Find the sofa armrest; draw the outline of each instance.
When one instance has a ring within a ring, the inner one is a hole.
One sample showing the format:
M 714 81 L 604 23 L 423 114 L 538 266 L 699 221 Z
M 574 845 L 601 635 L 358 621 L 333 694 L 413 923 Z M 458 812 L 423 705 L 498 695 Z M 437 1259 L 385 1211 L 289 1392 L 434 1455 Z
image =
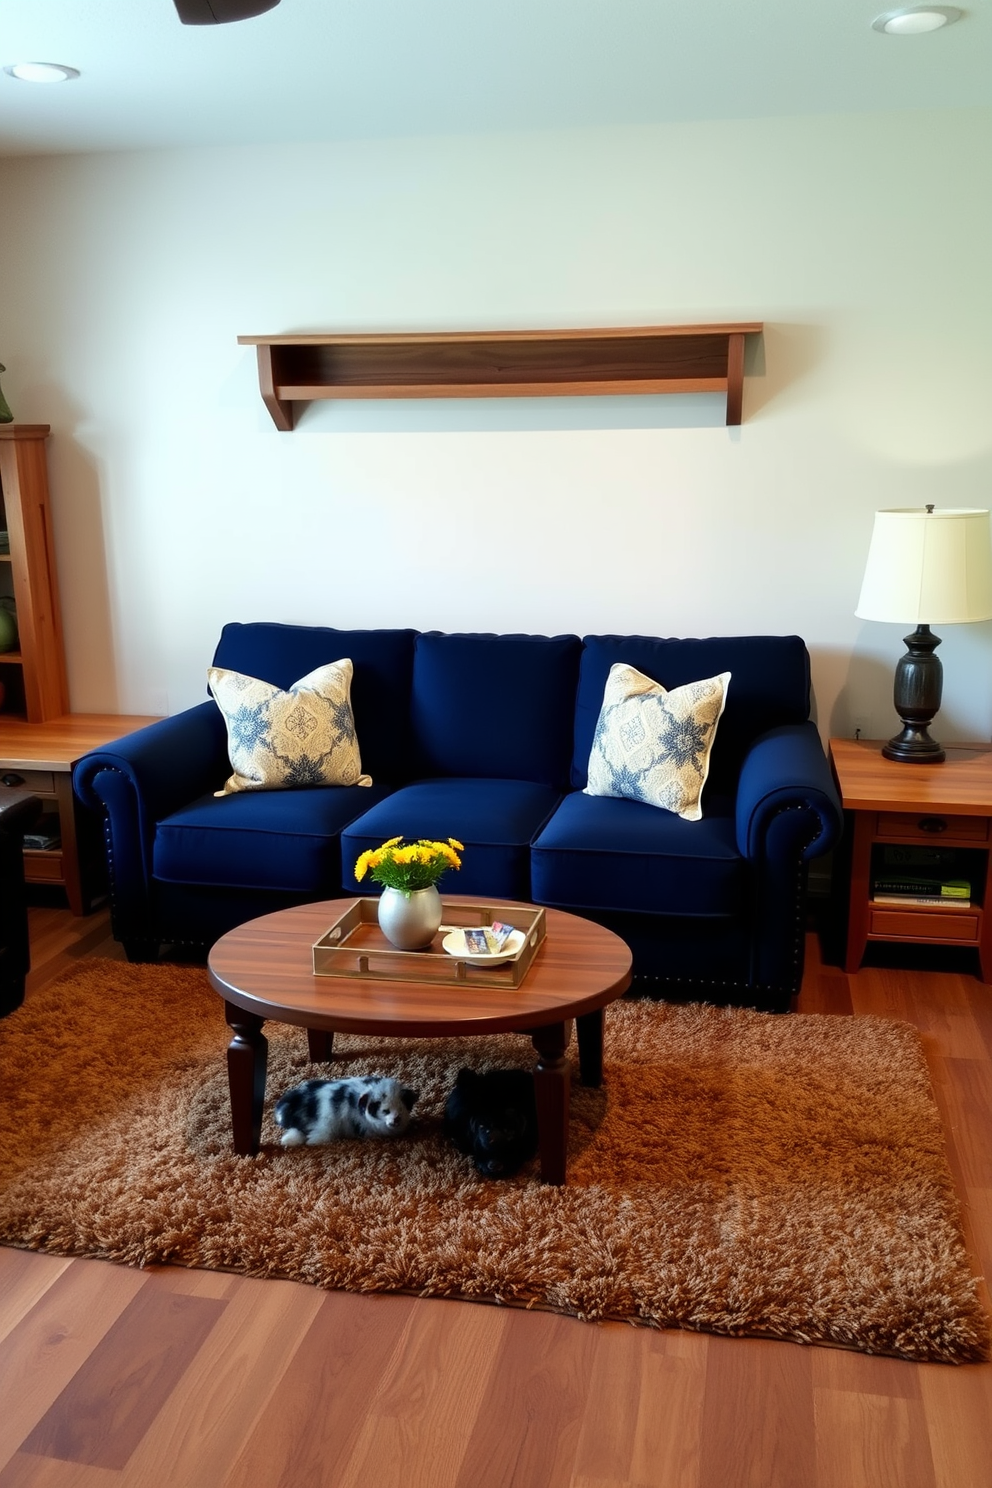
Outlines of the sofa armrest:
M 144 821 L 154 822 L 208 791 L 219 789 L 230 770 L 224 720 L 215 702 L 209 701 L 144 727 L 84 756 L 76 765 L 73 778 L 74 790 L 86 806 L 100 811 L 104 804 L 97 783 L 101 772 L 109 769 L 123 774 L 134 792 Z
M 738 849 L 752 864 L 749 912 L 752 926 L 750 979 L 753 985 L 789 989 L 792 995 L 800 990 L 803 970 L 806 926 L 805 903 L 808 860 L 827 852 L 839 838 L 843 820 L 840 801 L 816 727 L 810 722 L 772 729 L 755 741 L 745 759 L 739 782 L 736 823 Z M 785 1012 L 789 1001 L 780 992 L 773 1009 Z
M 148 937 L 153 919 L 150 902 L 152 858 L 156 822 L 184 805 L 221 786 L 230 771 L 225 723 L 216 703 L 211 700 L 147 726 L 81 758 L 73 773 L 74 791 L 85 806 L 104 815 L 112 911 L 116 935 L 126 943 Z
M 828 851 L 839 838 L 843 820 L 840 800 L 816 726 L 808 722 L 771 729 L 755 741 L 745 758 L 739 781 L 736 808 L 737 847 L 743 856 L 753 860 L 772 851 L 772 842 L 787 837 L 805 862 Z M 790 812 L 790 830 L 781 833 L 782 813 Z

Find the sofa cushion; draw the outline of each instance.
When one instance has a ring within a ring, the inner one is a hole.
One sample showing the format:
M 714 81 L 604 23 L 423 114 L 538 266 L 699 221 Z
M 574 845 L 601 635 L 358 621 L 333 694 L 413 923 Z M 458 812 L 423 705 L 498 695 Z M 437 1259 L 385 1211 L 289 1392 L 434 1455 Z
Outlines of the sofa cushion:
M 617 662 L 633 666 L 669 690 L 729 670 L 733 680 L 712 753 L 707 796 L 732 794 L 744 756 L 754 739 L 773 727 L 807 721 L 810 704 L 809 656 L 804 641 L 799 636 L 742 636 L 699 639 L 658 639 L 649 637 L 600 635 L 584 637 L 575 714 L 575 735 L 571 782 L 578 790 L 586 786 L 588 763 L 610 668 Z
M 362 774 L 360 752 L 350 700 L 352 664 L 348 658 L 319 667 L 285 689 L 239 672 L 211 666 L 208 672 L 208 686 L 223 715 L 227 731 L 229 756 L 234 771 L 217 795 L 246 791 L 317 786 L 369 786 L 372 778 Z
M 386 787 L 375 785 L 368 787 L 328 787 L 290 791 L 240 793 L 220 799 L 205 795 L 157 823 L 153 847 L 153 875 L 158 879 L 176 883 L 308 893 L 315 898 L 332 897 L 340 892 L 340 831 L 369 804 L 389 793 Z
M 694 823 L 639 802 L 577 793 L 566 796 L 536 839 L 532 851 L 532 894 L 536 903 L 588 911 L 622 911 L 687 916 L 732 916 L 745 904 L 745 863 L 736 849 L 734 814 L 725 810 Z
M 676 813 L 686 820 L 697 821 L 702 817 L 701 796 L 708 774 L 711 751 L 725 703 L 730 672 L 668 691 L 633 667 L 619 663 L 611 667 L 589 761 L 586 794 L 635 800 Z
M 214 666 L 246 673 L 284 689 L 313 669 L 342 657 L 350 657 L 353 667 L 351 701 L 364 768 L 376 782 L 402 783 L 411 779 L 409 714 L 415 630 L 350 630 L 262 622 L 225 624 L 213 660 Z
M 418 635 L 414 657 L 412 711 L 418 775 L 527 780 L 561 789 L 567 788 L 580 647 L 578 637 L 474 634 L 443 634 L 432 632 Z
M 368 887 L 354 880 L 354 866 L 360 854 L 398 835 L 408 839 L 453 837 L 463 845 L 461 870 L 444 874 L 439 885 L 441 893 L 520 899 L 530 898 L 530 843 L 559 800 L 559 793 L 550 787 L 524 781 L 469 778 L 427 781 L 402 788 L 352 822 L 341 837 L 341 878 L 346 892 L 366 892 Z

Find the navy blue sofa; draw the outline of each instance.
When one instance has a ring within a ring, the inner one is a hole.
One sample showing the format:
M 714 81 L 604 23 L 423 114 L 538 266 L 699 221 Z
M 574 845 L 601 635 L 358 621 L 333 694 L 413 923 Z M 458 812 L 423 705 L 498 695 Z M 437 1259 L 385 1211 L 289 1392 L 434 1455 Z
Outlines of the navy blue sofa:
M 687 639 L 422 633 L 411 630 L 349 630 L 258 623 L 225 625 L 212 663 L 286 688 L 322 664 L 349 656 L 354 666 L 352 701 L 363 768 L 374 784 L 214 795 L 230 772 L 224 720 L 212 699 L 83 757 L 73 775 L 82 803 L 104 815 L 114 933 L 132 960 L 155 959 L 163 946 L 206 945 L 237 923 L 286 905 L 371 891 L 352 875 L 358 854 L 391 837 L 453 837 L 464 844 L 463 869 L 442 882 L 442 892 L 526 900 L 579 913 L 615 929 L 633 948 L 636 986 L 656 994 L 787 1011 L 802 976 L 807 863 L 833 846 L 841 827 L 840 804 L 810 709 L 809 653 L 799 636 Z M 698 823 L 636 801 L 585 795 L 586 767 L 610 666 L 627 662 L 669 689 L 728 670 L 732 675 Z

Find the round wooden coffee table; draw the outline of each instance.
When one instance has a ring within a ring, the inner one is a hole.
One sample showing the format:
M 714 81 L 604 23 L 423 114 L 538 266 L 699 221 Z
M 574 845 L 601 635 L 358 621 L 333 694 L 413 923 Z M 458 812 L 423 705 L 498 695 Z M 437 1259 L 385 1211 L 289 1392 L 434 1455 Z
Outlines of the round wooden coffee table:
M 544 1182 L 563 1184 L 566 1171 L 570 1068 L 564 1053 L 576 1020 L 580 1079 L 585 1086 L 601 1084 L 604 1008 L 624 993 L 631 982 L 631 951 L 618 936 L 588 920 L 550 909 L 546 911 L 546 936 L 519 987 L 489 987 L 479 980 L 448 985 L 357 976 L 314 975 L 312 948 L 354 899 L 313 903 L 279 911 L 245 923 L 218 939 L 208 957 L 210 983 L 225 1001 L 226 1021 L 234 1034 L 227 1053 L 234 1145 L 240 1155 L 259 1151 L 268 1046 L 261 1029 L 267 1019 L 307 1028 L 311 1060 L 331 1060 L 335 1031 L 424 1038 L 526 1031 L 538 1055 L 534 1071 L 538 1113 L 541 1176 Z M 534 907 L 494 900 L 487 902 L 510 924 L 514 911 Z M 460 898 L 446 895 L 445 903 L 457 907 Z

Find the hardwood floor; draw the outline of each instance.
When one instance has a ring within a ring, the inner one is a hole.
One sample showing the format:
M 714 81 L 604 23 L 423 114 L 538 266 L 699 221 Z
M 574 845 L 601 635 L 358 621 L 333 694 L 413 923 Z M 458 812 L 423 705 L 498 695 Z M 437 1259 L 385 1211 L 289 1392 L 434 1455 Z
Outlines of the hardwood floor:
M 0 1247 L 0 1488 L 343 1488 L 374 1483 L 380 1488 L 747 1488 L 989 1488 L 992 1483 L 992 1366 L 926 1366 L 824 1348 L 580 1322 L 554 1315 L 411 1297 L 324 1293 L 301 1285 L 166 1268 L 143 1272 L 89 1260 L 67 1260 Z M 812 935 L 800 1011 L 830 1015 L 880 1015 L 914 1022 L 924 1033 L 976 1268 L 988 1276 L 992 1262 L 992 990 L 964 971 L 866 968 L 853 977 L 823 963 Z M 65 909 L 33 907 L 31 994 L 84 955 L 120 956 L 103 913 L 75 920 Z

